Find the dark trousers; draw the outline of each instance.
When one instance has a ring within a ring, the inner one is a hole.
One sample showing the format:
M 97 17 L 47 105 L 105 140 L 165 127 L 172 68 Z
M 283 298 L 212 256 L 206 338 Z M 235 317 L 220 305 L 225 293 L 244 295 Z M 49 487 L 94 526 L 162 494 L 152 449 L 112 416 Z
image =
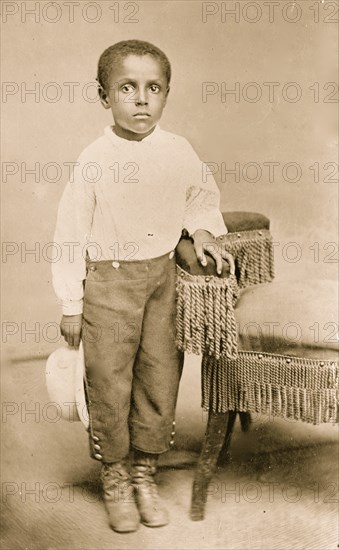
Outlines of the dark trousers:
M 86 371 L 86 387 L 90 424 L 89 430 L 91 454 L 93 458 L 107 462 L 116 462 L 128 454 L 130 446 L 149 453 L 162 453 L 168 450 L 173 435 L 173 425 L 178 389 L 183 363 L 183 354 L 175 348 L 175 327 L 176 305 L 175 301 L 176 267 L 174 254 L 170 253 L 152 260 L 114 262 L 108 261 L 88 262 L 88 272 L 85 287 L 82 338 L 84 347 Z

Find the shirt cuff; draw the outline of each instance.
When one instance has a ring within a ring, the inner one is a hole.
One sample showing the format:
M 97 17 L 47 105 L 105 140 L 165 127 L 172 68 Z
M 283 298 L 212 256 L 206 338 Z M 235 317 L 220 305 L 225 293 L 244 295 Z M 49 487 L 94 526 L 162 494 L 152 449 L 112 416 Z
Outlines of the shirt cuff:
M 224 223 L 221 213 L 217 213 L 220 215 L 207 216 L 205 215 L 200 218 L 195 218 L 194 221 L 185 224 L 185 228 L 188 232 L 191 237 L 194 234 L 196 230 L 200 229 L 205 230 L 209 232 L 216 238 L 221 235 L 224 235 L 228 233 L 228 231 Z
M 83 310 L 83 299 L 79 300 L 63 300 L 61 303 L 63 315 L 69 316 L 82 314 Z

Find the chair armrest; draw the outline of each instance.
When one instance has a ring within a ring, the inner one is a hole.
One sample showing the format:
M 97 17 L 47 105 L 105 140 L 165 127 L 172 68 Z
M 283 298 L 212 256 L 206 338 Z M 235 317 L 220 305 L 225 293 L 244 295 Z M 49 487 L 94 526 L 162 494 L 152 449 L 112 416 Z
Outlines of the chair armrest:
M 273 277 L 273 249 L 271 243 L 271 237 L 269 232 L 270 220 L 265 216 L 259 213 L 247 212 L 228 212 L 222 214 L 228 231 L 227 235 L 219 237 L 218 242 L 230 252 L 234 256 L 236 264 L 236 274 L 238 282 L 241 286 L 270 281 Z M 216 276 L 216 267 L 213 258 L 207 255 L 207 266 L 203 267 L 197 260 L 192 239 L 184 235 L 177 245 L 176 252 L 177 264 L 191 275 L 212 276 Z M 253 264 L 245 266 L 245 253 L 255 254 L 256 260 Z M 227 264 L 225 262 L 221 277 L 227 277 L 229 272 Z M 267 264 L 264 270 L 260 268 L 260 274 L 258 274 L 258 265 L 263 263 Z
M 263 214 L 251 212 L 244 212 L 240 211 L 238 212 L 226 212 L 222 213 L 224 221 L 229 233 L 244 231 L 256 230 L 265 229 L 270 230 L 270 219 L 263 215 Z

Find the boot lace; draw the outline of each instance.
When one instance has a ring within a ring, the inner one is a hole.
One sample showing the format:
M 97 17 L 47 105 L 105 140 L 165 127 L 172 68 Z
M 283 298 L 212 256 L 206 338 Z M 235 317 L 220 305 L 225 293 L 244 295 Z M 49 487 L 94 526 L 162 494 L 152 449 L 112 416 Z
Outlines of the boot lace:
M 121 465 L 111 464 L 103 464 L 101 472 L 101 479 L 103 486 L 106 495 L 112 493 L 116 493 L 116 498 L 123 499 L 131 495 L 131 480 L 129 475 L 125 468 Z
M 135 465 L 133 473 L 133 485 L 137 491 L 141 489 L 147 491 L 154 501 L 156 503 L 160 498 L 158 493 L 157 486 L 154 479 L 154 475 L 156 471 L 156 467 L 141 465 Z

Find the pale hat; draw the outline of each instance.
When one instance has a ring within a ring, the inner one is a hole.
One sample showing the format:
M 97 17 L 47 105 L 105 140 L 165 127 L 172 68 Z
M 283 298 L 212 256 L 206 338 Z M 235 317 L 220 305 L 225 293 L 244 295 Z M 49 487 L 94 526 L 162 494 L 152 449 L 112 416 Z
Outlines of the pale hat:
M 46 366 L 46 384 L 50 400 L 56 405 L 61 414 L 61 418 L 70 422 L 81 421 L 87 430 L 89 424 L 88 409 L 87 409 L 84 386 L 84 373 L 85 369 L 84 358 L 84 354 L 82 342 L 80 342 L 79 349 L 64 346 L 54 351 L 48 358 Z

